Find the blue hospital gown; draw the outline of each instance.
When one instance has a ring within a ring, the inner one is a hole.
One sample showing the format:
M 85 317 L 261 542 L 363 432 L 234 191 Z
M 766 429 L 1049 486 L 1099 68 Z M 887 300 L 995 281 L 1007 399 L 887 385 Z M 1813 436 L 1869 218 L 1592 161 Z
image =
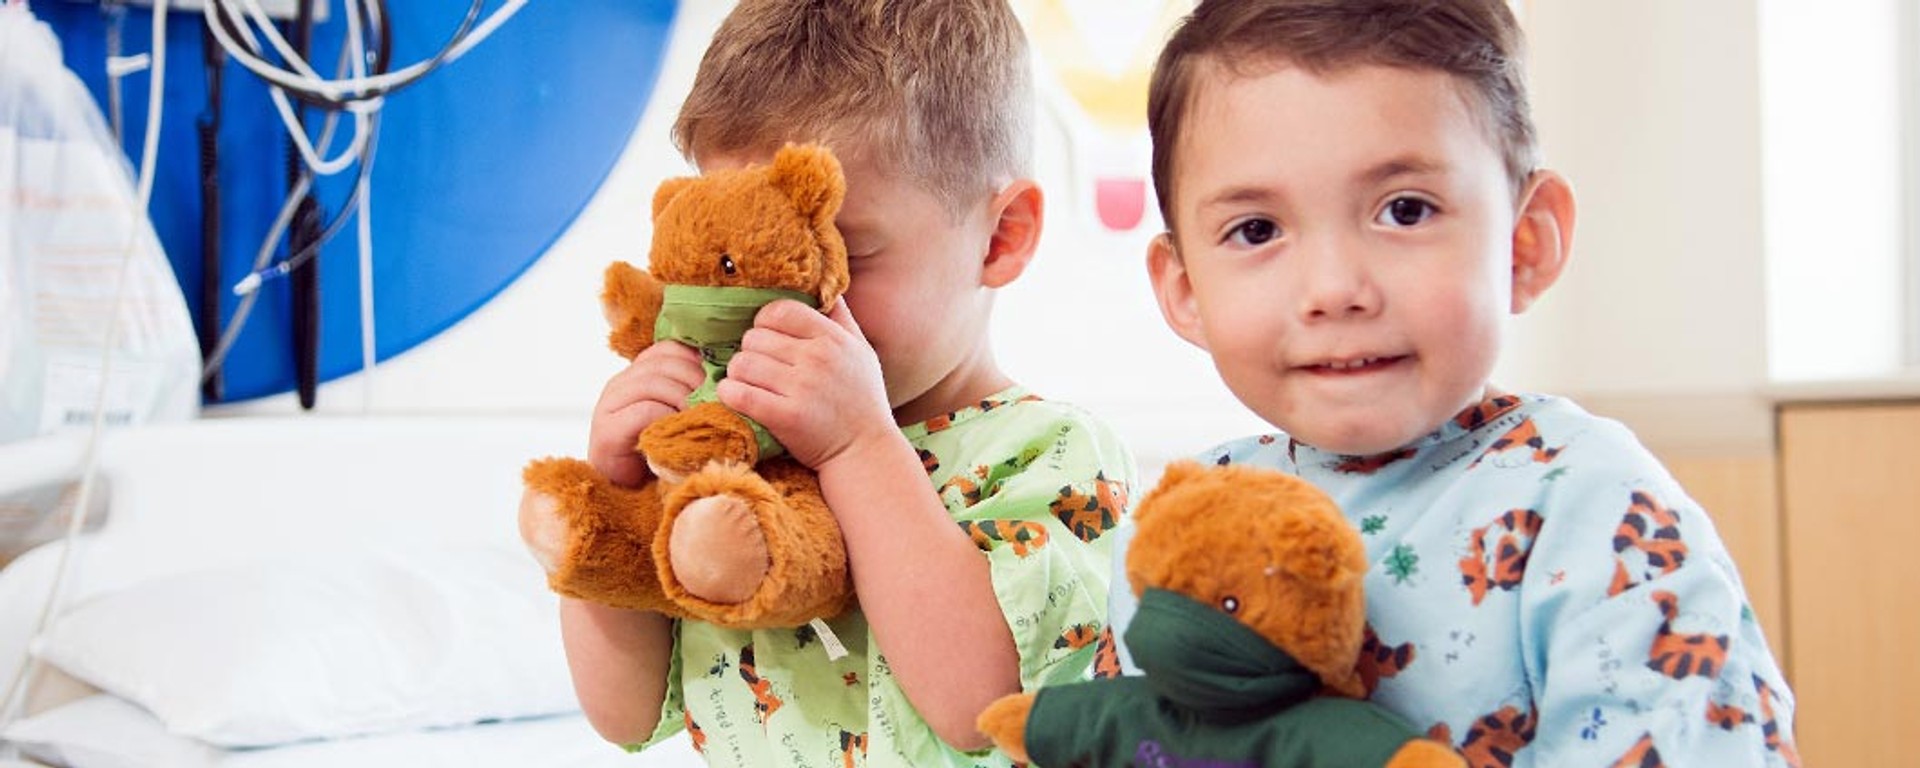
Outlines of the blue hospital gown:
M 1201 461 L 1258 465 L 1298 474 L 1330 493 L 1363 536 L 1369 557 L 1367 635 L 1359 667 L 1372 699 L 1461 751 L 1473 766 L 1590 765 L 1676 766 L 1799 765 L 1792 741 L 1793 697 L 1753 615 L 1737 571 L 1708 517 L 1624 426 L 1589 414 L 1564 398 L 1502 394 L 1467 410 L 1435 432 L 1398 451 L 1366 458 L 1331 454 L 1276 434 L 1231 441 L 1198 457 Z M 1138 674 L 1117 639 L 1134 611 L 1134 600 L 1124 585 L 1124 549 L 1133 534 L 1130 525 L 1117 532 L 1111 638 L 1127 673 Z

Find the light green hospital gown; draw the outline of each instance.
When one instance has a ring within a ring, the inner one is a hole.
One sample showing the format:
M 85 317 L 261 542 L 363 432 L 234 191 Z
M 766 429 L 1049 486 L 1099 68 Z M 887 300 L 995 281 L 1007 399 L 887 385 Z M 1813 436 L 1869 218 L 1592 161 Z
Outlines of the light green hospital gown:
M 1126 512 L 1134 474 L 1133 460 L 1110 430 L 1076 407 L 1039 399 L 1015 387 L 954 413 L 904 428 L 953 519 L 972 537 L 988 560 L 996 596 L 1017 645 L 1023 689 L 1089 678 L 1098 636 L 1105 623 L 1110 561 L 1109 530 Z M 627 747 L 637 751 L 685 728 L 711 766 L 1002 766 L 1011 764 L 1000 752 L 962 753 L 949 748 L 917 714 L 879 652 L 863 614 L 855 609 L 827 623 L 849 654 L 830 661 L 825 643 L 809 628 L 739 631 L 691 621 L 678 622 L 663 719 L 647 743 Z

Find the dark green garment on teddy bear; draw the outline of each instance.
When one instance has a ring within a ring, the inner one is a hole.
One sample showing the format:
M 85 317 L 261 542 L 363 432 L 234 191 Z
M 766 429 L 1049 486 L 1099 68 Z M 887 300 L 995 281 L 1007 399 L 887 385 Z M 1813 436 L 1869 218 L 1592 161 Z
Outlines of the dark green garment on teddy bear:
M 727 364 L 739 350 L 743 334 L 752 327 L 758 311 L 767 304 L 780 299 L 792 299 L 817 310 L 820 302 L 811 295 L 790 290 L 713 286 L 669 285 L 664 286 L 663 304 L 655 324 L 655 339 L 677 341 L 700 351 L 706 379 L 687 399 L 686 406 L 717 400 L 717 383 L 726 377 Z M 750 426 L 757 440 L 761 461 L 783 453 L 784 449 L 761 424 L 742 416 Z
M 1124 638 L 1145 674 L 1041 689 L 1029 716 L 1025 738 L 1030 758 L 1035 766 L 1166 766 L 1170 768 L 1255 768 L 1260 766 L 1339 767 L 1384 765 L 1404 744 L 1420 736 L 1408 723 L 1372 703 L 1317 694 L 1323 686 L 1317 676 L 1262 636 L 1220 611 L 1169 590 L 1147 589 Z

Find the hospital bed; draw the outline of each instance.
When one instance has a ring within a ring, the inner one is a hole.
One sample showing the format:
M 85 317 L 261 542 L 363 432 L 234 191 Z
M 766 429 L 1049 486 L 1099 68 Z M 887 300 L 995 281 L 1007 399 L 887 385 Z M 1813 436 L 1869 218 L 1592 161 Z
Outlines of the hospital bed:
M 108 491 L 105 521 L 78 541 L 60 614 L 32 648 L 51 663 L 28 698 L 27 715 L 0 735 L 37 763 L 85 768 L 295 768 L 348 765 L 471 766 L 689 766 L 702 764 L 683 735 L 636 757 L 600 741 L 576 709 L 560 645 L 554 599 L 518 541 L 515 520 L 520 467 L 534 456 L 583 452 L 585 420 L 309 417 L 216 419 L 108 431 L 99 447 L 100 477 Z M 19 669 L 60 561 L 57 543 L 33 548 L 0 570 L 0 687 Z M 0 445 L 0 496 L 72 479 L 86 450 L 83 433 Z

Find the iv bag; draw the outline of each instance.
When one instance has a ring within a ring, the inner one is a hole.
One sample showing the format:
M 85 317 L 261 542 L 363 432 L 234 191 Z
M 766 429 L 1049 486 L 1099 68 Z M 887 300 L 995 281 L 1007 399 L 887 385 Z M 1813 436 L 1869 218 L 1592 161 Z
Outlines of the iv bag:
M 183 296 L 145 210 L 138 210 L 131 169 L 86 88 L 62 62 L 57 37 L 21 4 L 0 5 L 0 443 L 91 424 L 98 406 L 109 426 L 192 418 L 198 412 L 199 349 Z M 103 358 L 113 323 L 119 324 L 110 362 Z

